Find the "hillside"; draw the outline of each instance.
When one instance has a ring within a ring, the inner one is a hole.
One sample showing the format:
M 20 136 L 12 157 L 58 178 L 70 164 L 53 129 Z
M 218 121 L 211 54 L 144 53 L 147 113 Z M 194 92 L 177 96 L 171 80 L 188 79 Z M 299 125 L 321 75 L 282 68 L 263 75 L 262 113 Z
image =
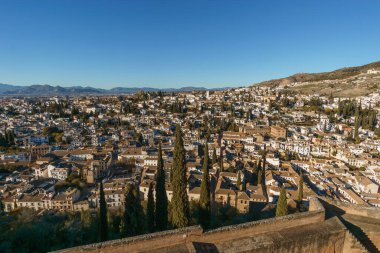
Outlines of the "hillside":
M 379 90 L 380 86 L 380 73 L 376 74 L 368 74 L 367 71 L 373 69 L 380 69 L 380 61 L 361 66 L 344 68 L 329 72 L 317 73 L 300 73 L 284 78 L 271 80 L 259 83 L 255 85 L 275 88 L 276 87 L 280 87 L 287 88 L 302 94 L 311 94 L 328 95 L 332 93 L 336 96 L 343 96 L 352 97 L 369 94 L 371 92 Z

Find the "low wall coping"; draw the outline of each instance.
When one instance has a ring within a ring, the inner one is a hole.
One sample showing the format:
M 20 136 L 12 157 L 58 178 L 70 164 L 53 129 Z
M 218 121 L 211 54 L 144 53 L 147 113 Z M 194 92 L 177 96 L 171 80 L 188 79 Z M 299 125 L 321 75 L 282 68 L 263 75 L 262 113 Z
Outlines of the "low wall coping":
M 310 203 L 313 208 L 310 211 L 298 213 L 256 221 L 241 223 L 241 224 L 226 226 L 219 228 L 207 231 L 203 231 L 202 227 L 198 225 L 177 229 L 158 232 L 131 237 L 113 240 L 97 243 L 89 244 L 55 251 L 53 252 L 62 253 L 70 252 L 74 250 L 79 251 L 90 251 L 96 249 L 100 249 L 105 247 L 109 247 L 116 246 L 123 244 L 132 244 L 154 239 L 159 239 L 159 238 L 173 235 L 190 234 L 198 234 L 201 236 L 206 235 L 204 236 L 222 232 L 225 232 L 263 225 L 267 225 L 272 224 L 279 222 L 286 221 L 290 221 L 317 215 L 325 212 L 324 207 L 316 197 L 312 197 L 310 200 Z M 184 239 L 188 236 L 186 235 Z

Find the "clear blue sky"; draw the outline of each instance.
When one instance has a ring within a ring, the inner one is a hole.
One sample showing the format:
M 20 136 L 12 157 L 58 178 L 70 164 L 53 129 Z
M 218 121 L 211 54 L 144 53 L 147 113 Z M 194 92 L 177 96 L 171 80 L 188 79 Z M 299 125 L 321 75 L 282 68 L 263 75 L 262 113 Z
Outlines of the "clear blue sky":
M 380 60 L 380 0 L 276 0 L 255 0 L 227 1 L 217 0 L 165 1 L 69 0 L 40 0 L 34 1 L 0 0 L 0 83 L 24 85 L 37 84 L 68 85 L 86 85 L 105 88 L 120 86 L 130 87 L 135 86 L 167 87 L 192 86 L 218 87 L 247 85 L 264 80 L 290 75 L 299 72 L 316 72 L 332 70 L 340 67 L 360 65 Z

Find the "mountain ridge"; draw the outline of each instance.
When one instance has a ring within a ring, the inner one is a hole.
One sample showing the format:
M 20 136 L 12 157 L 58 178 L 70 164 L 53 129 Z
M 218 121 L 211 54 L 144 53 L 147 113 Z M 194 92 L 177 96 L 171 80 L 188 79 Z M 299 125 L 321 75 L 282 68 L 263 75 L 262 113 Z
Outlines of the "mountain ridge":
M 43 94 L 48 95 L 61 95 L 84 94 L 91 94 L 108 95 L 115 94 L 128 94 L 135 93 L 142 90 L 149 92 L 156 92 L 160 91 L 167 92 L 189 92 L 194 91 L 213 90 L 217 89 L 208 89 L 204 87 L 199 87 L 187 86 L 179 88 L 165 88 L 139 87 L 116 87 L 108 89 L 96 88 L 89 86 L 75 86 L 63 87 L 59 85 L 55 86 L 47 84 L 36 84 L 24 86 L 7 84 L 0 83 L 0 95 L 39 95 Z M 224 89 L 223 87 L 218 89 Z
M 380 68 L 380 61 L 376 61 L 371 63 L 359 66 L 351 67 L 347 67 L 341 68 L 331 71 L 316 73 L 297 73 L 293 75 L 286 77 L 274 79 L 269 80 L 253 84 L 251 86 L 266 86 L 273 87 L 279 85 L 285 85 L 296 82 L 316 82 L 326 80 L 337 80 L 346 78 L 354 76 L 359 74 L 366 70 L 376 68 Z
M 63 87 L 58 85 L 54 86 L 47 84 L 36 84 L 24 86 L 7 84 L 0 83 L 0 95 L 4 96 L 21 95 L 29 95 L 34 96 L 43 94 L 46 95 L 83 95 L 87 94 L 102 95 L 125 94 L 131 94 L 139 91 L 154 92 L 162 91 L 165 92 L 186 92 L 212 90 L 226 90 L 232 87 L 226 87 L 209 89 L 202 87 L 187 86 L 179 88 L 167 88 L 137 87 L 116 87 L 108 89 L 96 88 L 89 86 L 75 86 Z M 318 87 L 314 87 L 310 89 L 304 84 L 309 82 L 311 86 L 324 85 L 320 82 L 327 81 L 337 81 L 349 79 L 359 75 L 370 69 L 380 69 L 380 61 L 376 61 L 365 65 L 353 67 L 346 67 L 328 72 L 312 73 L 298 73 L 287 77 L 274 79 L 261 82 L 250 85 L 247 87 L 262 86 L 271 87 L 293 85 L 296 83 L 304 83 L 301 90 L 305 93 L 318 91 Z M 343 89 L 358 88 L 353 86 L 336 85 L 336 87 L 339 91 Z M 327 88 L 323 91 L 330 93 L 336 92 L 333 87 Z M 299 87 L 292 87 L 293 90 L 299 90 Z M 380 84 L 374 88 L 380 89 Z

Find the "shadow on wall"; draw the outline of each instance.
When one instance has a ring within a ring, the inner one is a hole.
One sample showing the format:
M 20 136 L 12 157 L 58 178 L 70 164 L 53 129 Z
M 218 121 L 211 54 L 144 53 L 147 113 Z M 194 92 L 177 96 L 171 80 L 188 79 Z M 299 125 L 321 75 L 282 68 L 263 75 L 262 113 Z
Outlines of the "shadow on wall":
M 215 253 L 219 253 L 219 251 L 215 245 L 216 244 L 211 243 L 199 242 L 192 242 L 192 244 L 196 252 L 202 252 Z
M 376 245 L 372 241 L 361 227 L 355 224 L 348 219 L 350 215 L 366 217 L 371 218 L 375 217 L 368 215 L 374 212 L 380 212 L 380 210 L 377 210 L 372 207 L 359 206 L 355 206 L 352 204 L 339 203 L 335 203 L 326 199 L 319 198 L 319 200 L 325 209 L 325 219 L 330 219 L 336 216 L 344 225 L 355 237 L 369 252 L 375 253 L 380 252 Z M 375 219 L 377 218 L 376 214 Z M 380 226 L 379 229 L 380 232 Z

